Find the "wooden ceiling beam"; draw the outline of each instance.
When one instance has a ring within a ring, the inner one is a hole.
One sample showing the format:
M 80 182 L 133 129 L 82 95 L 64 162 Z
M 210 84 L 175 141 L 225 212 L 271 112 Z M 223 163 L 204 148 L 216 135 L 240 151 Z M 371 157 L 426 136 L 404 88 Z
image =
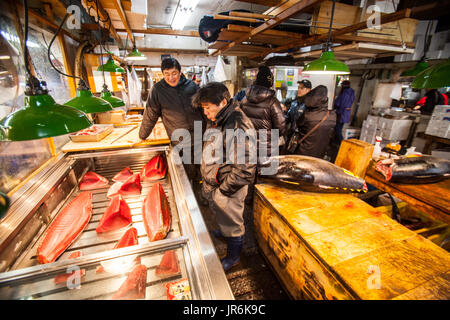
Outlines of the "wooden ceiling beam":
M 232 11 L 228 13 L 230 14 L 228 15 L 235 17 L 241 17 L 252 18 L 268 20 L 274 17 L 271 15 L 267 15 L 255 13 L 242 12 L 238 11 Z
M 224 48 L 214 51 L 212 55 L 217 55 L 225 52 L 226 50 L 231 48 L 235 45 L 240 43 L 249 38 L 274 27 L 280 24 L 284 21 L 304 10 L 307 8 L 314 6 L 324 1 L 325 0 L 305 0 L 295 3 L 288 8 L 277 15 L 273 18 L 268 20 L 259 26 L 255 28 L 250 32 L 245 34 L 236 40 L 228 44 Z
M 152 34 L 167 35 L 178 36 L 195 37 L 199 37 L 199 35 L 198 31 L 192 30 L 174 30 L 170 29 L 154 28 L 148 28 L 146 29 L 136 29 L 130 30 L 134 33 Z M 127 32 L 126 29 L 117 29 L 118 32 Z
M 284 0 L 238 0 L 238 2 L 243 2 L 255 4 L 268 6 L 271 7 L 280 5 L 283 1 Z
M 125 12 L 121 4 L 120 0 L 112 0 L 114 6 L 126 30 L 130 39 L 134 46 L 135 46 L 135 40 L 127 19 Z
M 331 38 L 336 42 L 343 41 L 354 41 L 361 42 L 378 43 L 383 44 L 400 46 L 402 45 L 401 41 L 392 40 L 388 39 L 383 39 L 371 37 L 367 37 L 351 35 L 339 35 Z M 413 42 L 406 42 L 405 45 L 409 48 L 415 48 L 415 43 Z

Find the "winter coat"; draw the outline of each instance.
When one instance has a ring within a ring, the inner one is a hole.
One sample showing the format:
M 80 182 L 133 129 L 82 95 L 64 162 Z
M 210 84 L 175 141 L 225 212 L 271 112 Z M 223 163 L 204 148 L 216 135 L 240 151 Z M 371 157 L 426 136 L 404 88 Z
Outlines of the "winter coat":
M 248 161 L 251 150 L 249 139 L 245 139 L 245 143 L 238 145 L 234 148 L 233 153 L 227 156 L 226 151 L 230 149 L 231 141 L 226 141 L 226 130 L 235 130 L 240 129 L 246 132 L 251 132 L 254 127 L 251 121 L 239 107 L 237 102 L 231 99 L 229 103 L 217 114 L 216 121 L 208 123 L 204 138 L 206 141 L 203 146 L 203 152 L 201 168 L 201 172 L 203 180 L 203 192 L 207 194 L 218 188 L 223 195 L 230 196 L 237 192 L 240 188 L 253 182 L 254 180 L 256 165 Z M 212 137 L 208 137 L 208 129 L 217 129 L 220 133 L 221 139 Z M 242 164 L 237 161 L 231 161 L 234 163 L 226 163 L 228 159 L 235 159 L 239 152 L 246 157 Z M 218 154 L 212 151 L 212 150 L 223 150 Z
M 245 97 L 242 99 L 240 107 L 250 119 L 257 131 L 263 129 L 267 130 L 267 145 L 262 147 L 266 147 L 268 151 L 267 155 L 270 155 L 271 139 L 271 129 L 279 129 L 278 136 L 283 138 L 286 134 L 286 122 L 284 114 L 281 108 L 281 104 L 275 96 L 275 91 L 266 87 L 257 85 L 253 85 L 247 89 Z
M 324 118 L 328 111 L 328 100 L 326 87 L 320 85 L 305 96 L 305 102 L 306 110 L 302 118 L 297 123 L 301 139 L 304 136 Z M 330 110 L 329 114 L 325 121 L 299 145 L 295 153 L 319 158 L 323 158 L 326 152 L 335 128 L 336 122 L 336 114 L 334 110 Z
M 355 94 L 353 89 L 349 87 L 343 89 L 335 100 L 334 105 L 340 123 L 349 123 L 350 121 L 351 109 L 353 103 L 355 99 Z
M 198 86 L 192 81 L 188 79 L 182 74 L 179 83 L 175 88 L 171 86 L 163 79 L 154 85 L 144 111 L 142 123 L 139 132 L 139 137 L 144 140 L 150 135 L 160 115 L 165 128 L 170 139 L 174 130 L 179 128 L 183 128 L 188 130 L 192 133 L 194 129 L 194 121 L 204 121 L 201 109 L 192 107 L 191 100 L 192 96 L 197 92 Z

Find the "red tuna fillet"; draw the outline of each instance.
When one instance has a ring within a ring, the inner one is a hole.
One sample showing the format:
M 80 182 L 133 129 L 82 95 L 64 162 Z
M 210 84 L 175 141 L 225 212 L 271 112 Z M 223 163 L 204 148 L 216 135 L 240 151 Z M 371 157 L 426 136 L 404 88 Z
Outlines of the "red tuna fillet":
M 137 229 L 133 227 L 130 227 L 124 234 L 121 238 L 116 244 L 113 249 L 117 249 L 126 247 L 136 245 L 138 244 Z
M 112 196 L 105 212 L 102 216 L 95 231 L 98 233 L 116 230 L 124 227 L 128 225 L 132 222 L 131 211 L 129 207 L 126 202 L 120 194 Z
M 162 179 L 165 177 L 167 169 L 167 163 L 165 159 L 162 155 L 158 155 L 154 157 L 142 168 L 142 169 L 140 174 L 143 181 L 152 181 Z
M 139 174 L 135 174 L 131 176 L 124 182 L 117 182 L 112 185 L 108 191 L 107 196 L 109 198 L 117 194 L 126 195 L 140 195 L 141 193 L 141 189 L 140 176 Z
M 171 215 L 169 203 L 162 187 L 160 183 L 155 183 L 144 200 L 143 207 L 143 219 L 148 238 L 150 242 L 164 239 L 169 231 L 171 222 Z
M 147 270 L 147 266 L 140 264 L 133 269 L 130 273 L 117 292 L 113 295 L 112 299 L 117 300 L 129 300 L 140 299 L 145 298 L 146 294 Z
M 81 181 L 79 186 L 80 190 L 89 190 L 107 187 L 109 184 L 108 179 L 107 179 L 100 175 L 92 171 L 88 171 L 83 177 Z
M 39 263 L 50 263 L 55 261 L 70 245 L 79 235 L 87 225 L 92 215 L 92 193 L 88 191 L 81 193 L 67 205 L 63 209 L 58 215 L 45 232 L 43 239 L 37 250 L 37 259 Z
M 112 179 L 112 180 L 116 182 L 120 181 L 123 182 L 127 180 L 127 179 L 133 175 L 133 173 L 129 167 L 127 167 L 125 168 L 114 176 Z
M 177 257 L 175 251 L 176 250 L 168 250 L 170 251 L 166 251 L 159 265 L 155 270 L 155 274 L 159 276 L 176 274 L 180 272 L 180 270 Z
M 70 277 L 78 272 L 79 272 L 79 274 L 80 278 L 84 276 L 85 276 L 86 272 L 85 269 L 82 269 L 78 271 L 74 271 L 71 273 L 66 273 L 57 275 L 54 277 L 54 281 L 55 285 L 59 284 L 66 283 L 69 278 Z M 80 251 L 74 251 L 69 255 L 68 259 L 72 259 L 81 257 L 82 256 L 82 252 Z

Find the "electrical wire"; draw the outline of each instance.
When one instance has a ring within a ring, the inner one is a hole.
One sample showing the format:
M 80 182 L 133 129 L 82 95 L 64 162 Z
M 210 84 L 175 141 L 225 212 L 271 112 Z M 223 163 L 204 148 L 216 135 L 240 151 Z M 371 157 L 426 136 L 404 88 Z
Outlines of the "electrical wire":
M 329 30 L 328 34 L 328 38 L 326 46 L 327 46 L 326 50 L 328 51 L 331 47 L 331 40 L 332 26 L 334 17 L 335 7 L 336 0 L 333 0 L 332 8 L 332 12 L 331 14 Z
M 29 23 L 28 18 L 28 0 L 24 0 L 24 40 L 23 44 L 24 48 L 23 47 L 24 57 L 24 62 L 25 68 L 29 76 L 30 74 L 31 76 L 31 72 L 28 59 L 29 54 L 27 45 L 28 35 L 28 27 Z

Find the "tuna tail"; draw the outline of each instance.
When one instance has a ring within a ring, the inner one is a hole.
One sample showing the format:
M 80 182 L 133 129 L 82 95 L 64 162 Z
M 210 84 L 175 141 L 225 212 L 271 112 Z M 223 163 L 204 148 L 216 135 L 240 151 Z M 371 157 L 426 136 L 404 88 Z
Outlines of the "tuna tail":
M 388 193 L 389 196 L 391 200 L 392 204 L 392 211 L 394 220 L 395 220 L 400 223 L 402 223 L 402 220 L 398 206 L 397 206 L 395 201 L 391 194 Z

